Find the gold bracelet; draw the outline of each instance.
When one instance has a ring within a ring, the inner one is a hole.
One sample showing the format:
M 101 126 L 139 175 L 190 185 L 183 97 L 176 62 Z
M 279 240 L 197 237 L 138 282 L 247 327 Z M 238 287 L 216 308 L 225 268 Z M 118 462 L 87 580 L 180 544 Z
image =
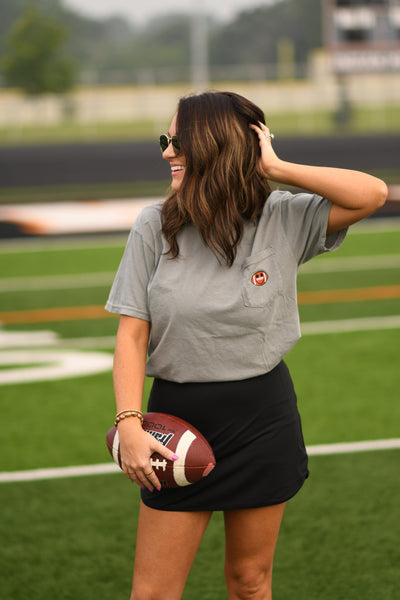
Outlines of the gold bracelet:
M 133 412 L 137 413 L 141 415 L 143 414 L 141 410 L 135 409 L 126 409 L 122 410 L 117 413 L 115 418 L 117 418 L 121 415 L 125 413 L 128 413 Z
M 140 419 L 142 426 L 143 424 L 143 416 L 142 411 L 138 410 L 127 409 L 127 410 L 120 411 L 115 417 L 114 426 L 117 427 L 118 423 L 122 420 L 126 418 L 132 417 L 136 417 Z

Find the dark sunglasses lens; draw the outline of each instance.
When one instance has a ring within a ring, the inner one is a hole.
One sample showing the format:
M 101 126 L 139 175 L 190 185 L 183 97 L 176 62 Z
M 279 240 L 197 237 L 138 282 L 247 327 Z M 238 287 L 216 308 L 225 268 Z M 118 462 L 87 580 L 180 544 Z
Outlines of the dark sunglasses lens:
M 173 136 L 172 139 L 172 144 L 175 150 L 179 153 L 181 149 L 180 144 L 177 137 L 175 136 Z
M 168 139 L 166 135 L 161 135 L 160 138 L 159 143 L 160 141 L 160 147 L 163 152 L 166 150 L 169 144 L 169 143 Z

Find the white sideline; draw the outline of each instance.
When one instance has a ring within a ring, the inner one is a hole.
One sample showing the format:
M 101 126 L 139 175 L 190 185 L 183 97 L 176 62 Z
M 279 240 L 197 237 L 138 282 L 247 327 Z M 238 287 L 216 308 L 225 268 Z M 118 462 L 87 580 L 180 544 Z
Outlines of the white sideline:
M 307 447 L 307 451 L 310 456 L 327 455 L 341 454 L 357 452 L 372 451 L 390 449 L 400 449 L 400 438 L 389 439 L 368 441 L 338 443 L 315 445 Z
M 300 269 L 300 273 L 304 275 L 338 272 L 357 271 L 363 271 L 389 269 L 396 269 L 400 267 L 400 254 L 385 254 L 381 255 L 372 255 L 353 257 L 325 257 L 314 260 L 301 265 Z
M 360 331 L 383 330 L 388 330 L 400 328 L 400 315 L 391 315 L 393 316 L 370 317 L 350 319 L 325 321 L 301 322 L 301 331 L 302 335 L 309 335 L 335 333 L 340 333 Z
M 361 331 L 386 330 L 396 329 L 400 328 L 400 315 L 391 315 L 393 316 L 370 317 L 350 319 L 325 321 L 310 321 L 301 322 L 301 330 L 302 336 L 309 335 L 315 335 L 333 333 L 341 333 Z M 53 343 L 61 347 L 98 348 L 113 348 L 115 344 L 115 336 L 103 336 L 105 337 L 78 338 L 60 339 Z
M 115 276 L 115 271 L 106 272 L 57 275 L 29 276 L 0 278 L 0 292 L 27 291 L 33 290 L 37 291 L 42 290 L 82 289 L 96 287 L 104 287 L 111 286 Z M 387 254 L 389 255 L 330 258 L 319 259 L 307 263 L 301 266 L 300 271 L 301 276 L 328 273 L 339 272 L 400 269 L 400 254 Z
M 120 472 L 119 467 L 114 463 L 108 463 L 80 466 L 76 466 L 57 468 L 47 468 L 9 472 L 0 472 L 0 483 L 32 481 L 39 480 L 44 480 L 82 476 Z
M 100 272 L 98 273 L 87 273 L 67 275 L 48 275 L 38 276 L 16 277 L 4 278 L 0 279 L 0 291 L 5 292 L 38 290 L 57 290 L 77 288 L 80 289 L 95 287 L 103 287 L 111 285 L 115 276 L 115 272 Z M 399 267 L 400 265 L 400 255 L 399 257 Z
M 10 472 L 4 472 L 0 473 L 0 483 L 15 482 L 22 482 L 93 475 L 100 475 L 120 472 L 119 467 L 114 463 L 105 463 L 92 465 L 57 468 L 49 468 Z M 371 451 L 394 449 L 400 449 L 400 438 L 390 439 L 342 443 L 327 444 L 308 446 L 307 451 L 310 456 L 330 455 Z
M 25 332 L 27 331 L 15 332 L 2 331 L 0 323 L 0 350 L 4 349 L 36 347 L 49 348 L 94 349 L 113 349 L 115 345 L 115 335 L 99 337 L 67 338 L 61 338 L 55 333 L 51 331 Z M 322 321 L 306 321 L 301 323 L 301 330 L 302 336 L 362 331 L 385 330 L 400 329 L 400 315 L 390 315 L 392 316 L 370 317 L 340 320 Z

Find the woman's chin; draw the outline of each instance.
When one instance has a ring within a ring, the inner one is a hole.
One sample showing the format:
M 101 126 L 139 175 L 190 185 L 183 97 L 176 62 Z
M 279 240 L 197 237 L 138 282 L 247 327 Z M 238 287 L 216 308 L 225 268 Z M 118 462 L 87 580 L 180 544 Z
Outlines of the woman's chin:
M 171 185 L 171 189 L 174 191 L 178 191 L 180 187 L 181 183 L 181 180 L 173 179 L 172 180 Z

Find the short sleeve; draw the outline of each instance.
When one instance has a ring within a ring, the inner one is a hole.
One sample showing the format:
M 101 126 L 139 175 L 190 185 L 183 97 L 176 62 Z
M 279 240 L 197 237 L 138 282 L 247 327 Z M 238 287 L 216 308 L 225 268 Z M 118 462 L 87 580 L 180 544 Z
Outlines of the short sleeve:
M 150 314 L 148 304 L 148 285 L 153 275 L 160 252 L 157 241 L 157 231 L 154 231 L 154 223 L 146 221 L 139 216 L 130 233 L 124 253 L 122 258 L 105 307 L 110 312 L 135 317 L 150 321 Z
M 326 231 L 330 212 L 332 205 L 331 201 L 318 195 L 305 193 L 285 194 L 281 204 L 282 221 L 286 236 L 299 265 L 322 253 L 336 250 L 342 243 L 347 233 L 347 229 L 327 235 Z

